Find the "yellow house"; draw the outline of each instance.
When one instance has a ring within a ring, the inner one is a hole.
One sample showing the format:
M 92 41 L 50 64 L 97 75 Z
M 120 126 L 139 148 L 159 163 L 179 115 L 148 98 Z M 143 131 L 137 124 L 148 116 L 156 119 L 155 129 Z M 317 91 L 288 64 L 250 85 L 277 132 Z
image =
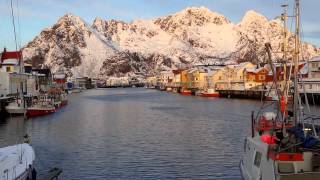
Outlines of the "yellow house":
M 212 84 L 214 84 L 216 90 L 230 90 L 231 88 L 231 83 L 232 75 L 233 75 L 235 70 L 234 65 L 228 65 L 214 73 L 212 79 Z
M 182 70 L 180 74 L 181 82 L 180 80 L 181 86 L 183 89 L 188 89 L 190 86 L 191 80 L 189 78 L 188 74 L 188 70 Z
M 200 67 L 195 68 L 191 69 L 188 72 L 188 79 L 190 80 L 190 84 L 189 88 L 192 89 L 202 90 L 206 88 L 207 84 L 207 80 L 208 70 Z

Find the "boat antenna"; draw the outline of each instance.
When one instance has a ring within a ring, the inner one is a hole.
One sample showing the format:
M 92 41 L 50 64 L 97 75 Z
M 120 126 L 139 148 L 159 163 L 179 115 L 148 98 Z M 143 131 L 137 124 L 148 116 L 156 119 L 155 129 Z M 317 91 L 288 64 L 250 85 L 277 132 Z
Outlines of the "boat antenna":
M 295 0 L 295 21 L 296 19 L 295 26 L 295 40 L 294 59 L 294 105 L 293 109 L 294 115 L 294 123 L 295 125 L 298 123 L 299 117 L 298 119 L 300 112 L 299 101 L 298 82 L 298 77 L 299 65 L 298 63 L 300 55 L 300 13 L 300 0 Z

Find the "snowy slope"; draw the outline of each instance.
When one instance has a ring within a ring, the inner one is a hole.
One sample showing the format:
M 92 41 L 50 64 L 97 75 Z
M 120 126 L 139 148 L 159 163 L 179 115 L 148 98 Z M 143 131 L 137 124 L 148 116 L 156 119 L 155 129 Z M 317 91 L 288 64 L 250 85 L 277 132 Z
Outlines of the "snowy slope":
M 62 68 L 77 76 L 103 77 L 114 76 L 120 76 L 151 75 L 163 70 L 167 70 L 179 67 L 183 65 L 210 64 L 237 61 L 247 61 L 260 62 L 265 60 L 265 54 L 264 44 L 270 41 L 274 52 L 281 51 L 282 33 L 283 29 L 281 23 L 277 20 L 270 20 L 255 11 L 248 11 L 239 23 L 235 24 L 222 15 L 211 11 L 204 7 L 194 8 L 186 9 L 175 14 L 151 20 L 136 20 L 130 23 L 114 20 L 103 20 L 97 17 L 91 26 L 76 16 L 68 14 L 63 17 L 52 27 L 45 30 L 24 48 L 24 56 L 27 60 L 42 66 L 48 66 L 55 71 Z M 314 56 L 319 50 L 309 44 L 304 44 L 303 59 L 308 59 Z M 290 33 L 289 42 L 291 50 L 293 47 L 293 37 Z M 282 55 L 278 53 L 273 53 L 274 60 L 280 59 Z

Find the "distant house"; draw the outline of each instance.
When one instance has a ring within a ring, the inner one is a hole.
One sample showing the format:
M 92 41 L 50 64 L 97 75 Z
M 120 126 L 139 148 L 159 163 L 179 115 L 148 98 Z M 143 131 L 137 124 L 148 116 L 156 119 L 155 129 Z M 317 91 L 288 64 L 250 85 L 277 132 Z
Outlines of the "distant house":
M 62 72 L 58 72 L 58 73 L 53 74 L 53 82 L 55 85 L 56 86 L 63 89 L 67 89 L 67 87 L 66 82 L 67 84 L 66 74 Z
M 172 71 L 163 71 L 158 75 L 158 79 L 157 79 L 159 87 L 160 86 L 165 86 L 163 87 L 170 85 L 172 85 L 173 80 L 174 76 L 174 75 Z
M 20 65 L 21 60 L 22 56 L 22 55 L 21 51 L 8 52 L 5 48 L 4 51 L 0 54 L 1 66 L 1 71 L 6 72 L 14 72 L 18 73 L 21 72 Z
M 190 84 L 189 89 L 193 89 L 202 90 L 206 88 L 207 84 L 207 78 L 208 70 L 206 68 L 200 67 L 195 67 L 197 68 L 193 68 L 188 71 L 188 79 L 190 80 Z
M 253 68 L 245 69 L 244 74 L 244 86 L 246 90 L 253 89 L 259 90 L 263 90 L 265 85 L 269 82 L 268 80 L 269 74 L 269 70 L 266 66 L 258 68 Z
M 312 58 L 314 59 L 309 60 L 307 64 L 308 71 L 307 77 L 304 77 L 299 83 L 299 90 L 300 92 L 313 93 L 320 93 L 320 56 L 316 57 Z

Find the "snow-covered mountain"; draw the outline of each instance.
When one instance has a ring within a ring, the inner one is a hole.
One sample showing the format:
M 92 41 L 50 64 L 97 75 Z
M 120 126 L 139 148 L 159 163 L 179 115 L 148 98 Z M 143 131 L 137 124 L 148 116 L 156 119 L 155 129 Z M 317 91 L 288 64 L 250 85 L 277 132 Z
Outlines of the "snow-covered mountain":
M 274 53 L 281 51 L 282 33 L 283 29 L 280 20 L 269 20 L 259 13 L 252 11 L 247 12 L 240 23 L 234 24 L 224 16 L 202 7 L 199 8 L 189 8 L 172 15 L 152 20 L 137 20 L 130 23 L 114 20 L 103 20 L 97 17 L 91 26 L 76 16 L 68 14 L 62 17 L 55 25 L 45 30 L 24 48 L 23 52 L 25 60 L 30 61 L 35 65 L 51 67 L 54 72 L 60 69 L 67 70 L 71 75 L 96 77 L 119 76 L 150 75 L 165 70 L 176 68 L 182 65 L 211 64 L 228 60 L 241 61 L 263 61 L 265 57 L 264 43 L 271 42 Z M 308 59 L 320 51 L 310 44 L 303 44 L 304 59 Z M 293 49 L 293 35 L 289 34 L 290 49 Z M 283 56 L 279 53 L 273 54 L 275 60 Z

